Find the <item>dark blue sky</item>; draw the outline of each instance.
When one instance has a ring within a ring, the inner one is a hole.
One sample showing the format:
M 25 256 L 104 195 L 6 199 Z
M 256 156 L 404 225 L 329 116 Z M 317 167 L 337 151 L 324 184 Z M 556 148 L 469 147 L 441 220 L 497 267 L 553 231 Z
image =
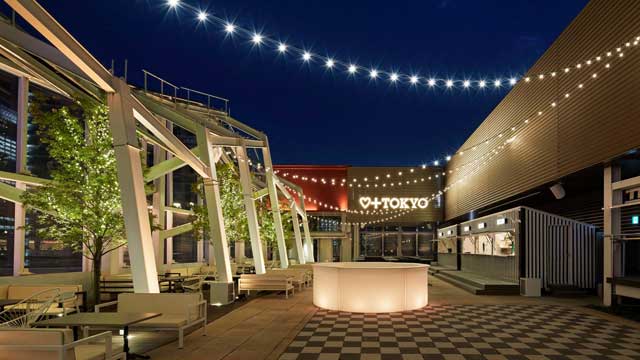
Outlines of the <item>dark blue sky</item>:
M 167 13 L 164 0 L 141 0 L 77 1 L 41 0 L 42 4 L 106 66 L 115 58 L 119 73 L 125 58 L 129 59 L 129 80 L 141 84 L 140 69 L 145 68 L 177 84 L 230 98 L 233 116 L 269 134 L 275 164 L 416 165 L 455 150 L 498 103 L 507 90 L 453 91 L 393 87 L 383 80 L 372 85 L 366 78 L 350 79 L 342 74 L 327 72 L 318 66 L 307 68 L 296 58 L 282 59 L 269 50 L 252 50 L 247 41 L 225 39 L 223 32 L 215 26 L 199 27 L 190 12 Z M 586 4 L 588 0 L 495 0 L 426 0 L 422 1 L 340 0 L 305 1 L 247 0 L 187 1 L 192 4 L 207 7 L 210 11 L 235 19 L 239 25 L 257 27 L 267 35 L 285 39 L 292 44 L 312 47 L 314 52 L 356 61 L 361 65 L 443 77 L 507 76 L 524 72 L 544 51 Z

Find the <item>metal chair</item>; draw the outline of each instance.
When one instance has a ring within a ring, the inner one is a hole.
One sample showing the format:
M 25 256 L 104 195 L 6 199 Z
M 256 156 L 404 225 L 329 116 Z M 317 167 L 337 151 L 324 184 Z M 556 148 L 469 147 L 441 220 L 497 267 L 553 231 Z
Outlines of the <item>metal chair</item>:
M 4 311 L 0 312 L 0 327 L 21 328 L 27 328 L 40 319 L 49 310 L 53 303 L 59 301 L 60 297 L 60 291 L 56 288 L 44 290 L 34 294 L 14 305 L 8 306 Z
M 195 277 L 190 277 L 183 280 L 182 287 L 183 291 L 189 293 L 201 293 L 204 279 L 204 277 L 200 276 L 193 276 Z

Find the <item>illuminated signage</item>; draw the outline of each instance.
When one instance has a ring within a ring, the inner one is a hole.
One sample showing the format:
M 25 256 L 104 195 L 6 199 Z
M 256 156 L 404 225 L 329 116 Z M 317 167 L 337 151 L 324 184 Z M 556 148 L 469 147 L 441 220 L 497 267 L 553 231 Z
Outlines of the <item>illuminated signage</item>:
M 464 226 L 463 229 L 463 231 L 467 232 L 470 231 L 470 226 Z
M 498 219 L 497 220 L 497 225 L 503 225 L 507 223 L 507 219 L 505 218 L 500 218 Z
M 640 217 L 639 215 L 635 215 L 633 216 L 632 217 L 632 221 L 631 221 L 633 225 L 639 225 L 640 223 Z
M 426 198 L 384 197 L 380 198 L 376 197 L 359 197 L 359 204 L 363 209 L 367 209 L 370 207 L 377 209 L 381 208 L 384 209 L 427 209 L 430 200 Z
M 452 230 L 450 230 L 446 233 L 449 235 L 452 235 Z
M 486 223 L 482 222 L 480 223 L 478 223 L 478 229 L 484 229 L 486 227 Z

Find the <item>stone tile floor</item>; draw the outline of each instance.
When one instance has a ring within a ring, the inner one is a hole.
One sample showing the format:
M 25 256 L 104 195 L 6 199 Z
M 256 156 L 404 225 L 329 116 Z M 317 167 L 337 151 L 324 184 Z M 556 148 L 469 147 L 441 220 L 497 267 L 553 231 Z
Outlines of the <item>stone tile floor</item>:
M 512 305 L 498 304 L 494 305 L 437 305 L 414 311 L 386 314 L 361 314 L 319 310 L 297 335 L 279 360 L 325 360 L 380 359 L 384 360 L 447 359 L 536 359 L 542 358 L 565 359 L 577 358 L 588 359 L 640 359 L 640 333 L 635 329 L 580 312 L 562 305 Z
M 640 358 L 639 344 L 640 324 L 588 309 L 584 305 L 598 303 L 598 298 L 528 298 L 517 296 L 480 296 L 472 295 L 430 276 L 430 306 L 415 313 L 396 315 L 387 314 L 375 315 L 352 314 L 341 316 L 314 307 L 312 303 L 312 289 L 307 289 L 287 299 L 283 295 L 273 294 L 253 300 L 219 318 L 207 326 L 207 336 L 202 336 L 201 330 L 196 330 L 185 338 L 185 349 L 178 349 L 175 341 L 166 345 L 158 343 L 155 349 L 147 353 L 155 360 L 171 359 L 192 360 L 239 359 L 243 360 L 262 359 L 312 358 L 317 359 L 420 359 L 427 358 L 462 359 L 466 358 L 507 359 L 619 359 Z M 327 335 L 326 329 L 332 321 L 336 331 Z M 361 336 L 356 335 L 347 337 L 347 329 L 354 329 L 354 334 L 362 332 Z

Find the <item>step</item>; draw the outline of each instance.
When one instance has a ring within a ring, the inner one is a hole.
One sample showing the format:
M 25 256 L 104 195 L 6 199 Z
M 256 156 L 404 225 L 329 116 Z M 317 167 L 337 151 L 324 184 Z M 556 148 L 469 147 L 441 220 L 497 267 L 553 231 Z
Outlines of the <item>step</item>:
M 466 277 L 458 271 L 445 271 L 443 272 L 438 272 L 433 275 L 443 280 L 453 284 L 467 291 L 477 295 L 515 295 L 519 294 L 519 286 L 516 284 L 511 284 L 502 282 L 496 279 L 496 283 L 482 283 L 470 278 Z M 491 279 L 482 279 L 484 280 L 491 281 Z M 478 276 L 474 276 L 477 280 Z

